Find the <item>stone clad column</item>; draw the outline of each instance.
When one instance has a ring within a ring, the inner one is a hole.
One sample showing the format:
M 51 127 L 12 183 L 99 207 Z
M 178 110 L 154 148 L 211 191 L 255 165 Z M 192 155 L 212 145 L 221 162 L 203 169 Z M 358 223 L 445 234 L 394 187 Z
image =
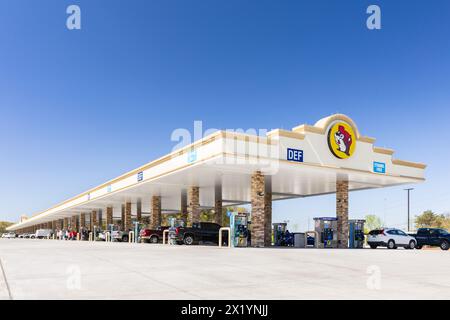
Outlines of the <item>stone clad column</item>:
M 220 184 L 215 186 L 215 205 L 214 212 L 215 210 L 214 217 L 214 222 L 222 226 L 223 221 L 222 220 L 222 185 Z
M 125 215 L 124 230 L 127 231 L 131 229 L 132 229 L 131 212 L 131 202 L 126 202 L 125 207 Z
M 336 181 L 336 215 L 338 219 L 337 224 L 337 228 L 338 228 L 337 232 L 338 248 L 348 248 L 349 233 L 348 216 L 348 181 L 344 180 Z
M 125 205 L 122 204 L 121 207 L 121 223 L 120 225 L 122 230 L 124 230 L 125 224 Z
M 150 229 L 154 229 L 158 228 L 161 224 L 161 197 L 159 196 L 152 196 L 151 210 L 150 223 Z
M 139 223 L 142 221 L 142 203 L 140 199 L 138 202 L 137 200 L 136 211 L 136 218 Z
M 68 229 L 69 221 L 69 219 L 68 218 L 64 218 L 63 221 L 63 229 Z
M 252 224 L 251 243 L 253 247 L 262 247 L 271 245 L 271 234 L 272 212 L 272 198 L 271 181 L 270 177 L 265 177 L 259 170 L 251 176 L 251 195 L 252 217 Z
M 76 232 L 77 226 L 77 219 L 76 219 L 77 217 L 76 216 L 72 216 L 70 222 L 70 226 L 71 230 L 75 230 Z
M 194 223 L 200 222 L 200 213 L 199 192 L 199 187 L 193 186 L 188 188 L 188 194 L 188 213 L 187 226 L 192 226 L 193 222 Z
M 180 210 L 181 218 L 184 222 L 184 225 L 187 226 L 188 214 L 187 192 L 185 189 L 184 189 L 182 190 L 181 191 L 180 206 Z
M 98 226 L 101 228 L 99 229 L 103 229 L 103 211 L 101 208 L 98 212 Z
M 97 211 L 93 210 L 90 215 L 91 221 L 91 230 L 93 230 L 95 226 L 98 226 L 97 221 Z
M 86 226 L 86 215 L 85 213 L 81 213 L 80 216 L 80 229 L 83 228 L 87 227 Z
M 107 228 L 109 228 L 109 225 L 113 224 L 113 208 L 111 207 L 107 207 L 106 216 L 106 220 Z

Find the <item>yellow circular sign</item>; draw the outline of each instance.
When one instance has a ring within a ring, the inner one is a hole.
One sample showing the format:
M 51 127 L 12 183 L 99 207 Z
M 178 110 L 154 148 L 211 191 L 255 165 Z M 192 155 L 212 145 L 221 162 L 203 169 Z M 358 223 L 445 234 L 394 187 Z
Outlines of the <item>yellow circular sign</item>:
M 348 158 L 352 156 L 355 150 L 356 146 L 356 136 L 354 131 L 352 127 L 348 123 L 339 121 L 335 123 L 329 128 L 328 135 L 328 144 L 331 151 L 337 158 L 344 159 Z

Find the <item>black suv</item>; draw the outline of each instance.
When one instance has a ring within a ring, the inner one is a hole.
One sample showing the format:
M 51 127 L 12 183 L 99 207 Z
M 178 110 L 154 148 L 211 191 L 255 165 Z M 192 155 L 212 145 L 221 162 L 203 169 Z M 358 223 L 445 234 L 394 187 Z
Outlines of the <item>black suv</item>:
M 176 228 L 176 238 L 178 243 L 188 245 L 196 244 L 200 242 L 213 242 L 218 244 L 219 230 L 222 227 L 218 224 L 209 222 L 201 222 L 197 223 L 193 223 L 192 227 L 180 227 Z
M 450 247 L 450 233 L 443 229 L 435 228 L 419 228 L 417 234 L 413 235 L 417 241 L 416 249 L 421 249 L 423 245 L 434 246 L 439 246 L 443 250 L 448 250 Z

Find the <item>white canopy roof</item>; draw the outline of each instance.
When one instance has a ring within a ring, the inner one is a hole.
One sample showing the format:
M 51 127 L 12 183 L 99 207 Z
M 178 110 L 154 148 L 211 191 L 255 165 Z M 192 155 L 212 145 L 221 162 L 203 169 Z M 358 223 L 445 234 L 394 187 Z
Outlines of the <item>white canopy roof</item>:
M 280 129 L 271 131 L 264 137 L 224 131 L 218 131 L 194 143 L 65 201 L 20 223 L 11 226 L 7 230 L 16 230 L 34 225 L 106 208 L 112 205 L 115 216 L 120 216 L 121 205 L 128 201 L 134 204 L 141 202 L 143 213 L 150 211 L 151 196 L 161 195 L 163 211 L 180 211 L 182 191 L 190 186 L 200 186 L 200 206 L 214 207 L 214 187 L 222 183 L 222 194 L 224 205 L 230 205 L 250 202 L 250 175 L 258 170 L 272 177 L 273 201 L 295 197 L 305 197 L 336 192 L 336 179 L 348 179 L 350 191 L 424 182 L 425 164 L 392 159 L 394 150 L 374 147 L 375 139 L 361 135 L 355 123 L 346 115 L 338 114 L 320 120 L 314 126 L 304 125 L 299 126 L 290 131 Z M 328 142 L 328 133 L 332 125 L 337 122 L 344 122 L 352 128 L 356 139 L 353 154 L 348 159 L 340 159 L 331 152 Z M 289 152 L 303 155 L 290 158 Z

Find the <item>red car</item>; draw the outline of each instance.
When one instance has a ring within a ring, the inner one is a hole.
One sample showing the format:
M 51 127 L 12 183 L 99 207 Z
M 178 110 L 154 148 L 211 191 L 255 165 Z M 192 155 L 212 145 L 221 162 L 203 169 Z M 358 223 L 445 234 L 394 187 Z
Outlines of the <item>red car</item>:
M 154 230 L 146 228 L 145 228 L 140 231 L 140 236 L 141 242 L 152 243 L 157 243 L 162 242 L 163 236 L 163 231 L 169 228 L 168 226 L 162 226 Z

